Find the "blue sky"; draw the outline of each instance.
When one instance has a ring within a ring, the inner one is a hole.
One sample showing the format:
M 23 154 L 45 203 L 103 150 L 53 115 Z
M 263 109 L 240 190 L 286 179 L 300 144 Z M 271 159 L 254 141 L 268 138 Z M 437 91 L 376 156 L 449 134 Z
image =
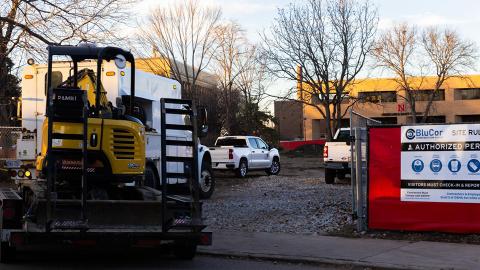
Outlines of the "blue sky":
M 480 0 L 371 0 L 378 8 L 380 20 L 379 23 L 379 30 L 381 31 L 388 28 L 397 22 L 406 22 L 423 27 L 438 25 L 456 29 L 463 37 L 475 42 L 480 46 Z M 259 37 L 258 33 L 268 28 L 276 14 L 278 7 L 285 7 L 292 2 L 300 2 L 301 0 L 218 0 L 198 0 L 208 5 L 218 6 L 222 8 L 223 12 L 224 18 L 236 21 L 242 25 L 247 31 L 249 39 L 254 42 L 258 41 Z M 175 2 L 175 0 L 143 0 L 138 6 L 138 12 L 141 14 L 147 14 L 149 9 L 157 5 L 167 5 Z M 283 88 L 293 86 L 294 83 L 279 83 L 272 86 L 274 92 L 279 93 L 288 90 Z M 477 70 L 472 73 L 480 73 L 480 65 L 477 65 Z

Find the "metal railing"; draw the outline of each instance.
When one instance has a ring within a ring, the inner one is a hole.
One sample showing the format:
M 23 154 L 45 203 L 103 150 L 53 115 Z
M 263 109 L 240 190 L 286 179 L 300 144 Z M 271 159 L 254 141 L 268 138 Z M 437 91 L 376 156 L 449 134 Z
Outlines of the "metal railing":
M 378 125 L 382 124 L 381 122 L 364 116 L 352 110 L 350 112 L 351 157 L 352 167 L 351 165 L 352 193 L 352 207 L 354 219 L 356 218 L 357 222 L 357 231 L 367 231 L 367 207 L 368 163 L 367 165 L 368 160 L 367 156 L 368 152 L 368 131 L 367 127 L 371 125 Z

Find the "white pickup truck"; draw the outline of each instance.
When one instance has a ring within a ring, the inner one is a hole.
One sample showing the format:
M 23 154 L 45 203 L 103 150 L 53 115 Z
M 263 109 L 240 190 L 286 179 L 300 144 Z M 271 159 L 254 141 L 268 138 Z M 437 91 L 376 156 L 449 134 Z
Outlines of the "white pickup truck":
M 215 170 L 232 170 L 236 172 L 237 176 L 244 178 L 247 174 L 249 170 L 264 170 L 269 175 L 277 175 L 280 171 L 280 157 L 277 149 L 269 147 L 261 138 L 252 136 L 227 136 L 217 138 L 215 146 L 210 148 L 210 151 L 212 159 L 212 168 Z
M 332 142 L 326 142 L 324 148 L 323 155 L 324 153 L 325 179 L 325 183 L 329 184 L 333 184 L 336 177 L 340 179 L 344 179 L 346 174 L 351 174 L 351 159 L 350 136 L 350 128 L 341 128 L 337 130 L 337 131 Z

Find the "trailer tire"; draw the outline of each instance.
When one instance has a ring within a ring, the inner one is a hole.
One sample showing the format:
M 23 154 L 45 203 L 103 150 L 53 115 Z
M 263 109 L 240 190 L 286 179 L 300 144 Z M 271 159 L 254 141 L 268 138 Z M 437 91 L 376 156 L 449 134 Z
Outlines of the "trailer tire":
M 325 168 L 325 183 L 328 184 L 334 184 L 335 181 L 336 171 L 332 169 L 329 169 Z
M 12 262 L 14 260 L 16 251 L 14 247 L 9 246 L 9 243 L 7 242 L 1 242 L 0 245 L 0 263 L 4 263 L 3 264 Z
M 200 175 L 199 192 L 200 198 L 205 199 L 209 199 L 212 195 L 214 191 L 215 187 L 215 180 L 211 166 L 211 162 L 207 160 L 203 160 L 201 167 Z
M 346 173 L 342 171 L 343 172 L 337 172 L 337 178 L 340 180 L 344 180 L 346 177 Z
M 245 178 L 248 173 L 248 163 L 246 159 L 244 158 L 242 158 L 239 163 L 239 166 L 237 170 L 236 171 L 236 175 L 241 178 Z
M 145 168 L 144 175 L 145 177 L 144 182 L 144 186 L 147 186 L 152 188 L 157 189 L 160 187 L 158 178 L 156 172 L 152 167 L 151 165 L 147 165 Z
M 195 257 L 197 250 L 197 245 L 185 244 L 187 245 L 175 245 L 173 249 L 173 254 L 177 259 L 186 260 L 191 260 Z

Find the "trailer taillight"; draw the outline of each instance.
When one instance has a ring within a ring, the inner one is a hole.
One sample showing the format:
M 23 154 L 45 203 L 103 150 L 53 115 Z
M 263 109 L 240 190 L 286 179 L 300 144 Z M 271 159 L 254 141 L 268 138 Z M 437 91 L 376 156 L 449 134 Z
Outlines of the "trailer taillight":
M 212 233 L 210 232 L 202 232 L 200 238 L 199 245 L 203 245 L 207 246 L 212 245 Z
M 324 146 L 323 152 L 323 156 L 324 158 L 328 158 L 328 146 Z
M 0 207 L 1 223 L 2 229 L 17 229 L 22 227 L 22 218 L 23 200 L 16 191 L 10 188 L 6 189 L 0 189 Z
M 233 149 L 229 149 L 229 159 L 233 159 L 233 152 L 234 150 Z
M 15 170 L 10 170 L 10 172 L 9 172 L 11 177 L 16 177 L 17 175 L 17 171 Z

